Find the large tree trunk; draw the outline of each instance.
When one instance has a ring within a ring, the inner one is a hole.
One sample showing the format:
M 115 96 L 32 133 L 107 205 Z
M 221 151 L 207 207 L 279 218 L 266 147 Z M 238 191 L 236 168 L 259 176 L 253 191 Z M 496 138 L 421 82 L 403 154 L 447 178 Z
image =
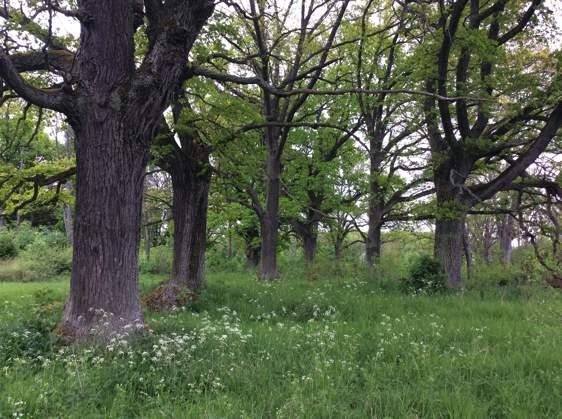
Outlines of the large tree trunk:
M 462 260 L 464 252 L 464 235 L 466 214 L 464 206 L 459 195 L 460 191 L 459 186 L 453 185 L 450 179 L 448 166 L 440 166 L 434 173 L 435 178 L 437 207 L 434 252 L 435 256 L 440 262 L 447 278 L 447 283 L 450 288 L 458 288 L 462 287 Z
M 435 256 L 439 259 L 446 274 L 448 282 L 448 286 L 452 288 L 460 288 L 462 284 L 461 270 L 463 253 L 464 253 L 463 243 L 464 217 L 460 217 L 454 219 L 444 218 L 439 218 L 436 220 L 435 243 Z
M 366 259 L 369 266 L 371 267 L 378 263 L 381 253 L 381 240 L 382 218 L 382 212 L 377 205 L 370 206 L 369 211 L 369 219 L 366 246 Z
M 173 262 L 171 278 L 151 293 L 145 300 L 149 307 L 156 310 L 164 310 L 187 304 L 204 283 L 205 256 L 207 237 L 207 220 L 208 200 L 211 175 L 209 156 L 209 147 L 201 141 L 196 130 L 178 130 L 178 136 L 181 147 L 176 144 L 173 133 L 166 126 L 162 126 L 166 133 L 158 138 L 163 142 L 164 150 L 174 150 L 164 154 L 157 163 L 171 174 L 173 194 L 172 212 L 174 223 Z M 175 124 L 187 122 L 182 119 L 182 107 L 175 102 L 173 108 Z
M 71 82 L 66 78 L 63 87 L 47 93 L 26 86 L 4 54 L 0 54 L 0 73 L 24 99 L 39 106 L 65 113 L 76 134 L 76 199 L 73 261 L 69 296 L 59 331 L 70 340 L 97 339 L 105 340 L 111 336 L 124 336 L 144 327 L 138 292 L 138 250 L 140 237 L 142 192 L 144 172 L 155 131 L 163 112 L 168 106 L 173 93 L 186 77 L 186 66 L 192 46 L 200 30 L 215 8 L 211 0 L 158 2 L 144 8 L 143 2 L 126 0 L 77 1 L 81 27 L 79 51 L 71 62 L 78 77 Z M 143 21 L 147 23 L 147 51 L 140 65 L 136 65 L 135 33 Z
M 185 287 L 193 291 L 199 290 L 203 286 L 207 229 L 207 219 L 208 199 L 210 180 L 210 170 L 203 173 L 194 173 L 190 166 L 179 173 L 172 172 L 173 199 L 174 239 L 174 256 L 171 282 L 181 288 Z
M 312 226 L 307 233 L 302 236 L 303 242 L 304 258 L 307 265 L 312 265 L 315 260 L 317 249 L 317 233 Z
M 141 207 L 144 171 L 148 158 L 148 145 L 139 141 L 131 141 L 124 132 L 119 116 L 110 109 L 92 109 L 90 118 L 85 118 L 77 131 L 76 152 L 77 169 L 76 182 L 76 213 L 74 229 L 74 245 L 70 292 L 63 318 L 61 333 L 72 340 L 88 339 L 93 334 L 103 339 L 113 335 L 135 330 L 143 327 L 143 319 L 138 290 L 138 254 L 141 219 Z
M 448 288 L 461 288 L 463 284 L 461 272 L 464 249 L 464 237 L 467 206 L 463 200 L 463 188 L 466 177 L 472 167 L 472 163 L 469 157 L 460 154 L 451 159 L 444 160 L 434 156 L 434 180 L 437 206 L 435 223 L 436 222 L 434 250 L 435 257 L 439 260 L 446 275 Z
M 279 218 L 280 180 L 281 164 L 277 154 L 277 147 L 270 146 L 268 141 L 267 180 L 266 210 L 262 220 L 261 231 L 262 238 L 260 264 L 260 279 L 269 281 L 279 278 L 279 273 L 277 267 L 277 249 Z
M 306 265 L 312 265 L 315 260 L 317 250 L 318 226 L 318 222 L 314 219 L 315 215 L 314 211 L 309 211 L 307 215 L 307 221 L 302 221 L 296 218 L 291 220 L 293 230 L 302 242 L 304 258 Z

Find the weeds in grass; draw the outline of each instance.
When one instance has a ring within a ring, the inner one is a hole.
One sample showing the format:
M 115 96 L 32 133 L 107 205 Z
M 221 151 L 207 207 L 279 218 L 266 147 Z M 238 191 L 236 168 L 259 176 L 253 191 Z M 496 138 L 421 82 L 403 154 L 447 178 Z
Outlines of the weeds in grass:
M 116 338 L 107 345 L 91 347 L 63 347 L 48 334 L 49 326 L 60 314 L 63 293 L 59 290 L 24 298 L 0 288 L 0 417 L 276 417 L 280 418 L 319 417 L 510 417 L 557 418 L 562 410 L 559 390 L 562 386 L 562 361 L 559 357 L 561 297 L 557 292 L 534 287 L 525 298 L 514 295 L 507 299 L 491 290 L 484 295 L 474 292 L 452 295 L 403 295 L 390 285 L 361 278 L 326 278 L 313 282 L 294 277 L 274 284 L 256 283 L 250 275 L 214 274 L 199 299 L 192 306 L 167 313 L 147 313 L 147 322 L 155 333 L 131 341 Z M 47 319 L 38 326 L 36 318 Z

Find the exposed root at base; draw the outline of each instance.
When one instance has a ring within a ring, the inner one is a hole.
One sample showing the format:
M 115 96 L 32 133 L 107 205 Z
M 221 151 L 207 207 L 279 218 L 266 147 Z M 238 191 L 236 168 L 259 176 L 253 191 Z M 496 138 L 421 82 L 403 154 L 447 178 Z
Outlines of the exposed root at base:
M 190 290 L 189 288 L 180 286 L 174 283 L 167 282 L 160 285 L 149 294 L 143 298 L 143 302 L 150 310 L 158 312 L 163 311 L 169 311 L 179 307 L 186 306 L 196 300 L 197 294 Z

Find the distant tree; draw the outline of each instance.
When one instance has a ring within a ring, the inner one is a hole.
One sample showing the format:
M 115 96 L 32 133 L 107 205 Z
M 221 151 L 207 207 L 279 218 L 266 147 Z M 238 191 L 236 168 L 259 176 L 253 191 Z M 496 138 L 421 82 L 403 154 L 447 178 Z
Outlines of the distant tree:
M 414 2 L 408 5 L 408 11 L 417 17 L 417 36 L 422 40 L 417 50 L 417 67 L 413 75 L 425 81 L 425 91 L 437 94 L 439 98 L 428 96 L 424 100 L 425 123 L 432 151 L 433 178 L 436 191 L 435 253 L 444 267 L 450 287 L 462 287 L 461 269 L 464 221 L 467 211 L 472 207 L 491 198 L 499 191 L 509 189 L 511 184 L 543 153 L 562 124 L 562 108 L 559 67 L 554 54 L 536 47 L 538 38 L 542 36 L 535 28 L 548 26 L 538 13 L 545 8 L 540 0 L 532 0 L 523 8 L 521 2 L 500 0 L 493 2 L 459 0 L 435 3 Z M 482 181 L 481 174 L 496 172 L 491 180 Z

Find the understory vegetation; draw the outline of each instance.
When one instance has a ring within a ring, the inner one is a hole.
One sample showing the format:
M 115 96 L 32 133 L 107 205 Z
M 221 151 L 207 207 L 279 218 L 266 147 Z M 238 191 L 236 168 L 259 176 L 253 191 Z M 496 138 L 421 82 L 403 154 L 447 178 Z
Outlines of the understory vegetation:
M 192 305 L 169 313 L 145 313 L 149 332 L 133 341 L 116 338 L 107 344 L 92 347 L 62 346 L 51 333 L 59 320 L 69 282 L 60 280 L 37 283 L 0 282 L 0 417 L 339 417 L 458 417 L 561 418 L 562 361 L 559 356 L 562 307 L 561 294 L 538 284 L 491 285 L 482 283 L 464 292 L 447 292 L 435 295 L 402 294 L 399 282 L 343 266 L 346 277 L 328 271 L 312 280 L 303 272 L 287 275 L 283 282 L 261 283 L 250 273 L 210 273 L 207 286 Z M 146 294 L 166 277 L 147 274 L 142 277 L 142 294 Z

